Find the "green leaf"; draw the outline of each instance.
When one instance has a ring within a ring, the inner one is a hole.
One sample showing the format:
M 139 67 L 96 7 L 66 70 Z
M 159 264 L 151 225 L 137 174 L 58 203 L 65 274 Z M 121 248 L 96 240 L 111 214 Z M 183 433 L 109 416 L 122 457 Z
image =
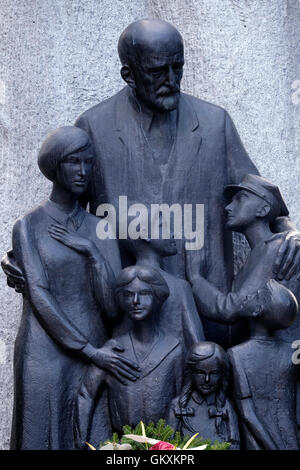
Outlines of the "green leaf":
M 171 443 L 176 447 L 180 447 L 182 449 L 187 443 L 191 437 L 190 435 L 182 435 L 178 432 L 174 431 L 171 426 L 167 425 L 164 419 L 160 419 L 155 425 L 154 422 L 144 423 L 145 433 L 147 437 Z M 227 450 L 231 444 L 227 442 L 221 442 L 215 441 L 212 445 L 211 440 L 198 436 L 193 440 L 192 447 L 198 447 L 202 445 L 207 444 L 206 450 Z M 133 434 L 142 435 L 142 428 L 140 424 L 133 428 L 127 425 L 123 427 L 123 434 Z M 133 450 L 147 450 L 144 444 L 135 442 L 123 437 L 121 439 L 121 443 L 131 443 Z

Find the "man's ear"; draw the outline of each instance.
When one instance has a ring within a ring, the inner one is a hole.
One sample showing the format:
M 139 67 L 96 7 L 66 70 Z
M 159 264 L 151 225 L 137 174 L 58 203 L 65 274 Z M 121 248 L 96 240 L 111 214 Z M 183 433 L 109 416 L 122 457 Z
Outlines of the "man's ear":
M 131 69 L 128 65 L 123 65 L 120 72 L 123 79 L 130 87 L 135 89 L 136 87 L 135 82 Z
M 268 204 L 266 204 L 261 207 L 261 208 L 257 210 L 256 215 L 258 217 L 262 218 L 266 217 L 269 213 L 271 209 L 270 205 Z

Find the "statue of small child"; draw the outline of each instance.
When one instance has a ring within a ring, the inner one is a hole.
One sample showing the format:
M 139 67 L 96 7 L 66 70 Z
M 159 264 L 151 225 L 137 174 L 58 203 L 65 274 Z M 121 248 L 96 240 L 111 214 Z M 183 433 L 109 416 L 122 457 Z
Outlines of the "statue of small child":
M 292 344 L 288 341 L 284 341 L 277 337 L 276 331 L 290 326 L 296 318 L 298 307 L 297 300 L 291 291 L 274 280 L 270 280 L 263 289 L 259 290 L 255 300 L 256 306 L 255 310 L 257 314 L 256 318 L 251 321 L 251 338 L 247 341 L 230 349 L 228 353 L 233 371 L 234 394 L 243 427 L 244 444 L 247 450 L 298 450 L 299 446 L 297 433 L 296 410 L 296 390 L 298 367 L 292 362 Z
M 169 415 L 167 420 L 168 424 L 172 426 L 175 431 L 179 431 L 183 435 L 193 435 L 197 433 L 205 439 L 210 439 L 212 443 L 216 440 L 223 442 L 231 442 L 231 450 L 238 450 L 240 446 L 238 419 L 233 406 L 226 394 L 229 382 L 230 364 L 226 353 L 222 347 L 212 342 L 200 342 L 193 345 L 189 351 L 186 361 L 184 370 L 185 384 L 180 395 L 173 400 L 169 411 Z

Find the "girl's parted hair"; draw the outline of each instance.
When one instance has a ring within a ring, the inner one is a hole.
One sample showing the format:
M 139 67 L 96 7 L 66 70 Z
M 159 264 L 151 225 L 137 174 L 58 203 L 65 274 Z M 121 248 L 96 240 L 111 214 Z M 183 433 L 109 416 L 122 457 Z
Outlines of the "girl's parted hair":
M 118 277 L 116 281 L 115 288 L 116 296 L 120 293 L 124 287 L 128 285 L 137 278 L 142 281 L 150 285 L 153 293 L 162 304 L 165 301 L 169 295 L 169 288 L 166 282 L 159 272 L 155 269 L 140 265 L 134 265 L 126 268 L 122 270 Z

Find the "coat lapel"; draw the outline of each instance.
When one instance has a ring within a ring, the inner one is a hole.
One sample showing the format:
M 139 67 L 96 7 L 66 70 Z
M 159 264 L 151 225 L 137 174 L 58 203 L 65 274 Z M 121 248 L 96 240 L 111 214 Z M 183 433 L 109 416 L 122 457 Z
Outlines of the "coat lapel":
M 43 206 L 48 215 L 55 221 L 69 228 L 69 224 L 73 230 L 77 231 L 81 225 L 86 214 L 85 210 L 80 207 L 77 202 L 74 209 L 71 213 L 67 213 L 56 207 L 54 203 L 50 200 L 46 200 Z
M 118 140 L 122 143 L 124 152 L 120 157 L 123 162 L 121 174 L 123 181 L 127 182 L 127 195 L 130 203 L 138 202 L 146 204 L 153 202 L 161 194 L 162 176 L 158 165 L 154 163 L 152 150 L 146 142 L 142 132 L 141 123 L 138 106 L 132 93 L 129 87 L 126 86 L 122 94 L 122 99 L 116 101 L 115 110 L 115 130 Z
M 185 94 L 181 94 L 178 110 L 176 140 L 168 161 L 163 179 L 159 166 L 154 160 L 151 148 L 146 144 L 142 134 L 138 106 L 128 86 L 121 93 L 121 99 L 116 101 L 114 114 L 115 130 L 117 138 L 123 145 L 124 153 L 121 157 L 124 162 L 122 174 L 125 181 L 135 181 L 134 185 L 130 185 L 134 190 L 136 202 L 158 202 L 170 202 L 175 202 L 186 186 L 188 176 L 192 169 L 195 158 L 199 158 L 199 153 L 202 141 L 198 118 L 194 109 Z M 130 186 L 127 191 L 130 195 Z
M 139 363 L 142 370 L 140 377 L 141 378 L 145 377 L 151 373 L 155 368 L 159 366 L 166 357 L 176 348 L 180 345 L 180 341 L 176 338 L 172 336 L 165 336 L 165 334 L 160 331 L 159 334 L 159 339 L 149 353 L 147 354 L 142 362 L 137 359 L 134 349 L 131 336 L 129 332 L 119 337 L 116 337 L 115 340 L 119 343 L 123 345 L 124 349 L 124 355 L 127 359 L 132 360 Z
M 164 336 L 162 333 L 160 339 L 156 345 L 152 350 L 145 361 L 145 363 L 142 367 L 142 371 L 141 378 L 146 376 L 150 374 L 153 370 L 159 366 L 162 362 L 173 350 L 179 346 L 180 342 L 177 338 L 170 336 Z M 178 367 L 181 367 L 180 363 Z
M 187 184 L 187 179 L 189 174 L 192 169 L 195 158 L 199 158 L 199 153 L 202 141 L 202 137 L 200 132 L 198 118 L 194 109 L 184 94 L 182 92 L 178 109 L 177 132 L 175 145 L 167 165 L 166 177 L 163 190 L 163 200 L 169 202 L 176 202 L 176 201 L 184 188 Z

